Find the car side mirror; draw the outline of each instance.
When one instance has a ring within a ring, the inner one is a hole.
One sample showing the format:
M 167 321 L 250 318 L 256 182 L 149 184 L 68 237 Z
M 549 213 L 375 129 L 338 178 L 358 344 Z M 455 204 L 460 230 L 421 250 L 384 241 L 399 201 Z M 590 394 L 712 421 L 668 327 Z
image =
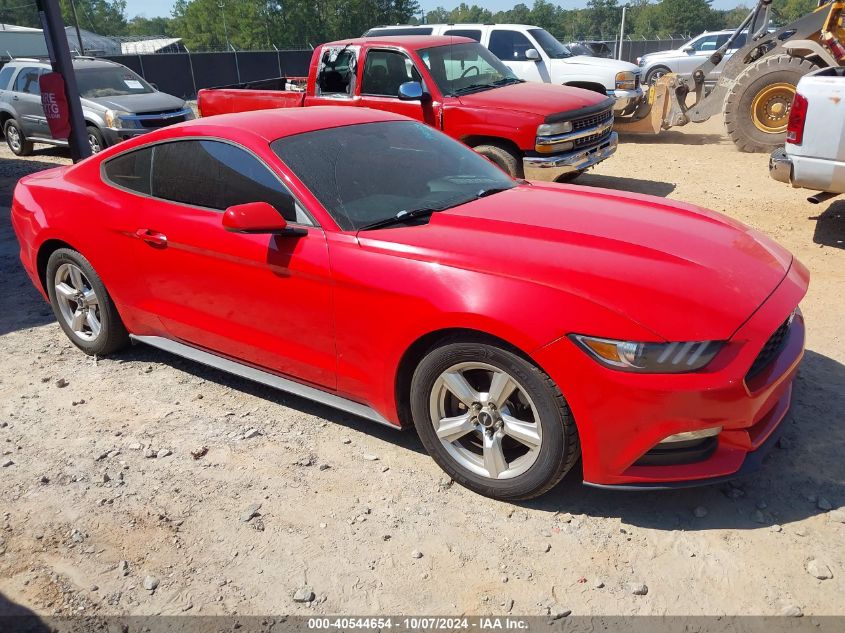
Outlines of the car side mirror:
M 682 52 L 689 54 L 695 52 L 695 49 L 691 46 L 685 46 L 681 48 Z
M 540 56 L 537 50 L 533 48 L 530 48 L 525 51 L 525 56 L 527 60 L 536 61 L 540 61 Z
M 300 235 L 307 233 L 305 229 L 298 227 L 289 227 L 281 212 L 272 205 L 266 202 L 254 202 L 231 206 L 225 210 L 222 220 L 223 227 L 228 231 L 237 233 L 252 234 Z M 291 198 L 291 208 L 293 208 L 293 202 Z
M 424 102 L 430 100 L 431 96 L 423 90 L 423 88 L 420 82 L 411 81 L 400 84 L 398 91 L 398 98 L 403 101 L 417 101 Z

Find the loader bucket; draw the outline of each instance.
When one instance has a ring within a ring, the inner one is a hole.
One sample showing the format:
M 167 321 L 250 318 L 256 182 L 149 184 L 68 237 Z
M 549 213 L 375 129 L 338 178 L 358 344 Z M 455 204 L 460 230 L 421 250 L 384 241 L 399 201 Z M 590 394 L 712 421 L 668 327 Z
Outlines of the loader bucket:
M 663 129 L 668 129 L 671 125 L 668 119 L 672 94 L 675 84 L 675 75 L 670 73 L 663 76 L 650 86 L 641 103 L 633 115 L 629 117 L 616 117 L 613 129 L 622 134 L 643 135 L 656 135 Z

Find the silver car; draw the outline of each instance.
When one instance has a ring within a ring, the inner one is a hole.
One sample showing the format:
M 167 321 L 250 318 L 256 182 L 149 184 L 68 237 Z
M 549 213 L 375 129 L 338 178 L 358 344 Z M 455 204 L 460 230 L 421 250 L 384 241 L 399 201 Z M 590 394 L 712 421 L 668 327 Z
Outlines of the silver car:
M 637 59 L 637 63 L 641 70 L 641 76 L 645 85 L 649 85 L 664 75 L 670 72 L 689 77 L 695 69 L 711 54 L 725 43 L 734 31 L 729 30 L 704 33 L 691 40 L 678 49 L 647 54 Z M 748 32 L 742 32 L 725 53 L 723 60 L 707 77 L 707 81 L 716 81 L 725 63 L 736 50 L 745 46 Z
M 194 113 L 184 100 L 159 91 L 130 69 L 113 61 L 91 58 L 74 58 L 73 64 L 87 130 L 87 138 L 93 153 L 120 141 L 164 126 L 194 118 Z M 19 156 L 32 153 L 34 143 L 66 145 L 66 141 L 52 138 L 45 114 L 42 108 L 39 81 L 41 75 L 51 71 L 50 63 L 39 59 L 14 59 L 0 70 L 0 127 L 12 152 Z

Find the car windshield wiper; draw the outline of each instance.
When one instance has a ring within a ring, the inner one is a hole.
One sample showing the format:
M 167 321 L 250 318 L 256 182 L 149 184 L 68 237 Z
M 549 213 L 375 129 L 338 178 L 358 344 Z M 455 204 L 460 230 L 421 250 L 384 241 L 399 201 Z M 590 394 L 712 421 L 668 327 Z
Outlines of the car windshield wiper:
M 501 86 L 513 84 L 518 83 L 523 83 L 526 81 L 515 77 L 506 77 L 496 81 L 491 85 L 497 86 Z
M 401 224 L 417 218 L 426 217 L 431 215 L 436 212 L 444 210 L 444 207 L 423 207 L 410 210 L 402 210 L 394 216 L 383 219 L 360 227 L 359 230 L 369 230 L 386 227 L 396 224 Z
M 454 96 L 468 93 L 498 87 L 494 84 L 484 83 L 475 83 L 477 84 L 472 84 L 453 90 L 451 94 Z
M 478 199 L 485 197 L 508 190 L 514 187 L 511 186 L 498 186 L 479 190 L 475 195 L 475 198 Z

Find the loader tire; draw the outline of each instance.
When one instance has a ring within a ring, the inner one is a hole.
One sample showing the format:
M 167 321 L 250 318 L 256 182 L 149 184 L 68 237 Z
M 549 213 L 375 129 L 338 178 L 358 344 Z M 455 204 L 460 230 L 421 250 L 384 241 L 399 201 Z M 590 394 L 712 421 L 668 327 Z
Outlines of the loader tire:
M 744 70 L 738 77 L 725 98 L 723 111 L 726 129 L 728 134 L 741 152 L 770 152 L 784 144 L 791 105 L 797 83 L 804 75 L 818 67 L 806 59 L 785 54 L 762 58 Z

